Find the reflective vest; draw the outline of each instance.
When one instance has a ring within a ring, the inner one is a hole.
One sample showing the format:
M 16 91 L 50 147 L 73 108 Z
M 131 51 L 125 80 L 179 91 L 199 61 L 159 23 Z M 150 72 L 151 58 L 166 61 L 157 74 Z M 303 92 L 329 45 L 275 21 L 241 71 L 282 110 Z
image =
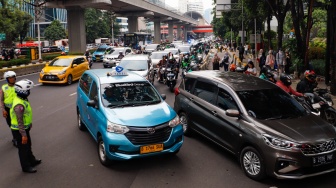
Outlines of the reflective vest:
M 16 95 L 14 86 L 9 86 L 8 84 L 4 84 L 2 87 L 2 90 L 4 94 L 4 105 L 9 108 L 13 107 L 12 106 L 13 100 Z
M 25 129 L 28 129 L 32 123 L 32 110 L 29 102 L 18 97 L 15 97 L 13 101 L 13 106 L 10 110 L 11 122 L 11 129 L 14 130 L 19 130 L 17 117 L 15 112 L 14 109 L 15 106 L 21 104 L 19 105 L 23 105 L 25 109 L 23 115 L 23 121 Z

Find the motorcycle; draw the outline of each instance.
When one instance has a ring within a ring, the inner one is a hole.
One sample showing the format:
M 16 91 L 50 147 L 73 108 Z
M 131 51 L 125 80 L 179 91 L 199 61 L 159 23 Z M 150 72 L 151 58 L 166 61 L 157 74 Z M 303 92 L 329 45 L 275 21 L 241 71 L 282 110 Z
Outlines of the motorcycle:
M 164 80 L 164 84 L 166 84 L 169 88 L 172 93 L 174 90 L 174 88 L 176 84 L 177 79 L 176 78 L 176 71 L 175 73 L 174 69 L 170 68 L 166 68 L 165 76 Z
M 314 93 L 308 94 L 304 94 L 307 96 L 305 97 L 295 97 L 295 98 L 305 109 L 309 111 L 315 115 L 319 116 L 331 124 L 336 127 L 336 110 L 333 106 L 333 102 L 329 94 L 329 93 L 328 89 L 315 88 Z
M 190 63 L 186 61 L 183 60 L 181 63 L 181 65 L 182 75 L 181 73 L 182 78 L 185 78 L 186 73 L 190 70 Z

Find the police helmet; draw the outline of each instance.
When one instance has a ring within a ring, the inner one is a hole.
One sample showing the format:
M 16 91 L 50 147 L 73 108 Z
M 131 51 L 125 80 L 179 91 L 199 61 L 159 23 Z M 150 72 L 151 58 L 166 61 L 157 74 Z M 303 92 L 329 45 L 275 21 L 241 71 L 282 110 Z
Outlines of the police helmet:
M 34 83 L 30 80 L 26 79 L 22 79 L 24 80 L 21 80 L 15 83 L 15 86 L 14 84 L 15 91 L 19 97 L 23 97 L 24 98 L 28 97 L 30 93 L 30 89 L 32 89 L 34 85 Z
M 8 71 L 4 73 L 4 78 L 6 78 L 6 79 L 10 77 L 16 77 L 16 73 L 13 71 Z

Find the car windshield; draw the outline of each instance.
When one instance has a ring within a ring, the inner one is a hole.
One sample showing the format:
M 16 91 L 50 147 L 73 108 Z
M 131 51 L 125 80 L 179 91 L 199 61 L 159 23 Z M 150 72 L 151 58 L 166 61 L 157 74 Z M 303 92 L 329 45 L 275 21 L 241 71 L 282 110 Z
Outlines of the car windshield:
M 104 107 L 114 108 L 126 106 L 139 106 L 155 104 L 160 103 L 161 99 L 159 95 L 153 87 L 147 82 L 129 82 L 125 83 L 110 83 L 101 85 L 101 95 Z
M 166 53 L 152 53 L 151 55 L 151 59 L 162 59 L 163 56 L 168 54 L 168 52 Z
M 190 47 L 188 46 L 179 46 L 180 51 L 183 52 L 189 52 L 190 51 Z
M 106 48 L 99 48 L 95 51 L 98 52 L 105 52 Z
M 165 51 L 170 52 L 171 52 L 175 55 L 178 55 L 179 53 L 178 49 L 165 49 Z
M 53 60 L 48 66 L 53 66 L 62 67 L 66 67 L 70 66 L 71 63 L 73 59 L 61 59 L 57 58 Z
M 130 60 L 122 59 L 119 65 L 120 66 L 127 70 L 132 71 L 144 71 L 148 69 L 148 65 L 147 60 Z
M 279 88 L 272 88 L 274 89 L 252 90 L 242 91 L 238 91 L 237 93 L 245 108 L 248 113 L 258 119 L 265 120 L 276 119 L 280 119 L 295 118 L 307 115 L 307 113 L 303 107 L 292 97 Z
M 157 45 L 150 45 L 146 46 L 145 50 L 152 50 L 156 49 Z
M 108 54 L 113 55 L 119 55 L 119 52 L 124 50 L 122 49 L 118 50 L 120 49 L 113 49 L 115 50 L 111 50 Z

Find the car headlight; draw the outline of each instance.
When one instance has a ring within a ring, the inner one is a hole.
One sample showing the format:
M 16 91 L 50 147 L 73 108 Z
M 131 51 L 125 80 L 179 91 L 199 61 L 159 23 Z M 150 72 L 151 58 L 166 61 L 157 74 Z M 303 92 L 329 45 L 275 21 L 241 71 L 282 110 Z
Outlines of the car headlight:
M 44 74 L 44 70 L 42 69 L 40 73 L 40 74 Z
M 64 70 L 63 70 L 57 74 L 61 75 L 65 74 L 67 69 L 66 69 Z
M 301 148 L 300 145 L 300 144 L 290 141 L 282 139 L 277 138 L 269 135 L 267 134 L 262 134 L 263 138 L 267 145 L 276 149 L 291 150 L 299 150 Z
M 169 120 L 169 124 L 167 124 L 171 127 L 174 127 L 180 124 L 180 121 L 179 116 L 177 116 L 174 118 L 170 121 Z
M 109 121 L 107 123 L 107 132 L 109 132 L 119 134 L 124 134 L 128 132 L 129 130 L 127 126 L 124 126 L 113 123 Z

